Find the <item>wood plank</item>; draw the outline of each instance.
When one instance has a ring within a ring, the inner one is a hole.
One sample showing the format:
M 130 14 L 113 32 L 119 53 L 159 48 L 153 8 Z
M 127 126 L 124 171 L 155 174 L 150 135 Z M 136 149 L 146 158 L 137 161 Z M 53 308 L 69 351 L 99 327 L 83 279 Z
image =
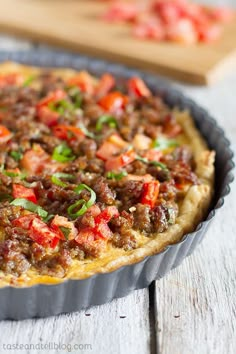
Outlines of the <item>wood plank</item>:
M 43 319 L 19 321 L 5 321 L 0 322 L 0 352 L 5 354 L 10 353 L 18 353 L 18 351 L 10 350 L 10 346 L 17 343 L 25 346 L 19 352 L 23 354 L 32 352 L 36 354 L 51 352 L 49 354 L 70 352 L 75 353 L 94 353 L 98 354 L 111 353 L 115 354 L 140 353 L 145 354 L 150 353 L 149 308 L 148 289 L 133 292 L 125 298 L 117 300 L 105 305 L 76 313 Z M 50 351 L 45 347 L 50 344 Z M 38 348 L 37 346 L 42 346 L 44 350 Z M 28 350 L 31 343 L 31 351 Z M 9 351 L 5 350 L 7 347 Z
M 235 202 L 236 198 L 236 185 L 234 182 L 231 194 L 226 200 L 224 208 L 219 211 L 203 243 L 194 254 L 185 260 L 181 266 L 174 270 L 165 278 L 156 283 L 156 333 L 158 338 L 160 354 L 206 354 L 211 353 L 220 354 L 224 353 L 231 354 L 235 353 L 236 347 L 236 296 L 236 240 L 235 236 L 236 222 L 235 216 L 236 212 Z M 209 109 L 226 131 L 227 135 L 232 141 L 236 142 L 236 128 L 235 119 L 236 103 L 234 95 L 236 84 L 236 73 L 227 80 L 211 88 L 203 89 L 188 87 L 181 87 L 187 94 Z M 236 146 L 234 142 L 234 150 L 236 153 Z
M 111 25 L 99 20 L 99 16 L 107 4 L 93 0 L 66 0 L 57 0 L 57 2 L 44 0 L 21 0 L 20 7 L 18 0 L 0 0 L 0 28 L 5 31 L 53 44 L 59 45 L 88 54 L 126 63 L 126 64 L 191 82 L 204 84 L 213 82 L 221 77 L 236 64 L 236 21 L 226 26 L 223 37 L 217 42 L 213 44 L 202 44 L 187 46 L 170 43 L 157 43 L 150 41 L 141 41 L 134 38 L 130 35 L 130 28 L 123 24 L 115 24 Z
M 235 330 L 236 332 L 236 305 L 235 301 L 236 281 L 236 245 L 234 232 L 236 225 L 235 220 L 227 230 L 226 223 L 235 218 L 235 206 L 233 209 L 233 202 L 236 196 L 236 188 L 231 198 L 231 203 L 224 209 L 224 213 L 218 214 L 219 218 L 212 228 L 204 242 L 204 246 L 200 246 L 194 255 L 185 260 L 183 264 L 162 280 L 156 283 L 156 304 L 158 320 L 159 349 L 161 354 L 167 354 L 171 353 L 178 354 L 205 354 L 214 353 L 220 354 L 224 353 L 231 354 L 235 353 L 236 343 Z

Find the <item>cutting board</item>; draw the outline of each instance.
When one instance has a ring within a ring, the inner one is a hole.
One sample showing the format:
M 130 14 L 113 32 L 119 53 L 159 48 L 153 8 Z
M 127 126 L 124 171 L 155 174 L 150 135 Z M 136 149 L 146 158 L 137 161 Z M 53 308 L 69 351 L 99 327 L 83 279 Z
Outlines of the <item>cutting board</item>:
M 128 65 L 196 84 L 209 84 L 214 82 L 236 67 L 236 21 L 225 26 L 223 36 L 216 44 L 183 45 L 170 43 L 158 43 L 151 41 L 143 41 L 133 38 L 130 34 L 130 27 L 124 24 L 111 24 L 105 23 L 99 19 L 106 6 L 105 2 L 89 0 L 0 0 L 0 31 L 60 46 L 82 53 L 124 63 Z

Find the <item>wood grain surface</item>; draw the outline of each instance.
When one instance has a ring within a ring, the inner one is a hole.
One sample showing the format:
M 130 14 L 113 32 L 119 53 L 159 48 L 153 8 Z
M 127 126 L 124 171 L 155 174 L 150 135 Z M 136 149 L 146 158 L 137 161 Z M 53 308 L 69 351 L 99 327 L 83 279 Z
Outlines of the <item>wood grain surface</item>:
M 192 256 L 188 257 L 178 268 L 172 271 L 164 278 L 154 284 L 148 289 L 133 292 L 128 296 L 105 305 L 76 313 L 38 320 L 28 320 L 19 322 L 9 321 L 0 322 L 0 353 L 28 353 L 59 353 L 128 354 L 147 354 L 151 353 L 172 354 L 234 354 L 236 350 L 236 240 L 235 232 L 236 228 L 236 183 L 233 183 L 231 195 L 227 197 L 224 206 L 217 215 L 205 239 Z M 236 71 L 231 76 L 209 88 L 177 85 L 180 89 L 210 111 L 225 130 L 228 136 L 233 142 L 233 148 L 236 153 Z M 27 50 L 32 44 L 5 37 L 0 37 L 0 49 L 4 50 L 19 49 Z M 20 350 L 13 349 L 14 344 L 23 345 Z M 235 0 L 230 1 L 236 5 Z
M 55 1 L 41 0 L 0 0 L 0 29 L 35 40 L 45 41 L 47 43 L 62 45 L 68 48 L 88 54 L 103 57 L 164 75 L 198 84 L 214 82 L 236 67 L 236 18 L 233 23 L 225 25 L 222 38 L 214 44 L 208 44 L 185 45 L 169 43 L 157 43 L 153 41 L 142 41 L 133 37 L 129 26 L 122 24 L 109 24 L 99 19 L 106 6 L 106 2 L 94 0 L 59 0 Z

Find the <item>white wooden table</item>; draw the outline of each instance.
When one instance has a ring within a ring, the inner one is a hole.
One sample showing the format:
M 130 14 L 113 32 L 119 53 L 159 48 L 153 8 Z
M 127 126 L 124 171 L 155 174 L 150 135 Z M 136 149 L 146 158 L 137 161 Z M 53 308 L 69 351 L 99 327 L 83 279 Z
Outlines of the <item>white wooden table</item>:
M 63 353 L 70 352 L 75 353 L 116 354 L 146 354 L 150 353 L 175 354 L 236 354 L 236 195 L 236 184 L 234 183 L 230 194 L 211 227 L 206 238 L 193 255 L 189 257 L 176 269 L 171 272 L 163 279 L 155 283 L 148 289 L 136 291 L 124 298 L 116 300 L 109 304 L 76 313 L 43 319 L 33 320 L 27 320 L 19 322 L 9 321 L 0 322 L 0 353 Z M 236 153 L 236 71 L 223 81 L 210 88 L 195 87 L 183 85 L 177 85 L 184 92 L 210 111 L 222 126 L 233 143 L 233 148 Z M 31 49 L 33 44 L 7 37 L 0 36 L 0 50 Z M 236 5 L 236 0 L 232 0 L 227 2 Z M 14 345 L 18 345 L 18 349 L 14 349 Z M 220 2 L 226 4 L 227 0 Z

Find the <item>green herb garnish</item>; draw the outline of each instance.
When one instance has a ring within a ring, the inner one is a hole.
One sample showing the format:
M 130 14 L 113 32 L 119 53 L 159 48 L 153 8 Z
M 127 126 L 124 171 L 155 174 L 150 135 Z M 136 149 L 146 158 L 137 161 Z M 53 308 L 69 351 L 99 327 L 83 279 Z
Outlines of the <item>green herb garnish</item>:
M 100 132 L 101 131 L 104 124 L 109 124 L 107 125 L 111 128 L 116 128 L 118 124 L 116 119 L 112 116 L 108 115 L 102 115 L 98 120 L 96 124 L 96 131 Z
M 66 143 L 62 143 L 55 148 L 54 149 L 52 156 L 52 159 L 59 162 L 65 162 L 72 161 L 76 158 L 74 157 L 76 156 L 72 155 L 72 151 L 68 146 Z
M 81 184 L 77 187 L 76 187 L 74 191 L 78 194 L 80 194 L 83 190 L 87 190 L 89 191 L 91 196 L 90 197 L 89 201 L 86 204 L 88 209 L 90 207 L 95 203 L 96 199 L 96 194 L 90 187 L 85 184 Z
M 28 175 L 24 172 L 25 173 L 21 173 L 10 171 L 5 170 L 4 165 L 5 164 L 1 164 L 0 167 L 0 173 L 1 173 L 9 177 L 15 178 L 13 177 L 18 177 L 22 180 L 26 178 L 25 177 Z
M 60 180 L 62 179 L 60 178 L 65 179 L 72 179 L 74 176 L 70 174 L 62 173 L 58 172 L 54 174 L 51 177 L 52 182 L 56 185 L 63 187 L 66 187 L 67 185 L 67 183 L 66 183 Z
M 95 137 L 94 133 L 93 133 L 89 131 L 88 130 L 83 124 L 79 124 L 78 127 L 85 135 L 86 136 L 92 139 L 96 138 Z
M 29 76 L 25 81 L 24 80 L 23 87 L 25 87 L 29 86 L 36 77 L 37 76 L 31 75 L 33 76 Z
M 16 161 L 20 161 L 21 160 L 23 156 L 21 152 L 19 151 L 14 151 L 16 150 L 10 152 L 10 156 Z
M 174 139 L 167 139 L 163 137 L 159 137 L 159 138 L 154 141 L 153 140 L 152 147 L 156 149 L 163 150 L 170 148 L 173 148 L 179 146 L 179 143 Z
M 6 176 L 14 178 L 15 177 L 19 177 L 21 180 L 26 179 L 24 178 L 28 175 L 25 173 L 19 173 L 7 171 L 3 171 L 3 172 Z
M 62 226 L 59 226 L 59 228 L 65 237 L 67 241 L 69 238 L 69 237 L 71 230 L 70 228 Z
M 47 218 L 48 214 L 49 213 L 40 206 L 26 199 L 22 198 L 15 198 L 10 204 L 15 206 L 19 206 L 27 210 L 37 214 L 41 217 L 43 218 Z
M 83 200 L 79 200 L 70 206 L 68 207 L 67 211 L 70 217 L 74 219 L 78 217 L 79 216 L 83 215 L 87 210 L 88 209 L 86 205 L 86 201 L 82 199 Z M 75 211 L 80 205 L 82 207 L 79 210 Z
M 77 109 L 81 107 L 82 101 L 82 97 L 81 92 L 75 85 L 74 87 L 70 87 L 68 91 L 68 94 L 71 98 L 73 102 L 74 108 Z
M 107 171 L 106 177 L 109 179 L 121 180 L 124 177 L 128 175 L 129 174 L 125 171 L 122 171 L 118 173 L 110 171 L 108 173 Z
M 74 219 L 82 215 L 95 203 L 96 199 L 96 194 L 90 187 L 85 184 L 81 184 L 77 187 L 76 187 L 74 191 L 78 194 L 79 194 L 84 190 L 88 190 L 90 193 L 90 198 L 87 202 L 83 199 L 81 199 L 75 202 L 75 203 L 68 207 L 67 211 L 70 217 Z M 79 209 L 77 208 L 80 207 Z
M 68 111 L 72 112 L 74 109 L 73 105 L 71 103 L 64 99 L 58 101 L 49 103 L 48 107 L 52 110 L 60 114 L 61 115 L 65 114 L 66 111 Z
M 137 160 L 149 165 L 153 165 L 157 167 L 159 167 L 164 170 L 169 171 L 166 165 L 163 163 L 155 161 L 150 161 L 147 159 L 140 156 L 136 156 L 136 160 Z

